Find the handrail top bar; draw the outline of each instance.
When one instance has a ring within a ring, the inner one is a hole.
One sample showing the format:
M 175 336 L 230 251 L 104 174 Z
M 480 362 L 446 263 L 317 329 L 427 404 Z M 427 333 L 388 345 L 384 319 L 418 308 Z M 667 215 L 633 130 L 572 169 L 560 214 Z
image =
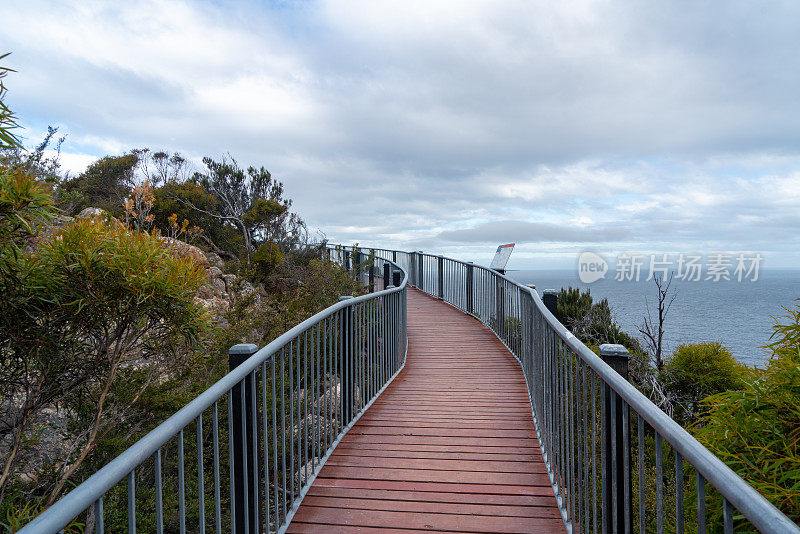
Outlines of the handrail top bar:
M 299 334 L 342 309 L 382 296 L 403 291 L 407 287 L 408 273 L 393 261 L 383 258 L 378 258 L 393 265 L 402 271 L 404 276 L 399 286 L 337 302 L 298 324 L 262 348 L 136 442 L 23 527 L 18 534 L 37 534 L 41 532 L 58 532 L 74 520 L 76 514 L 88 508 L 109 490 L 154 453 L 252 372 L 283 348 Z
M 488 267 L 451 258 L 445 259 L 486 271 L 516 286 L 531 295 L 535 304 L 547 322 L 568 346 L 606 382 L 630 406 L 662 436 L 688 461 L 750 521 L 762 532 L 773 533 L 800 532 L 800 528 L 721 460 L 707 449 L 695 438 L 587 347 L 548 310 L 536 291 Z M 359 249 L 409 253 L 404 251 L 359 246 Z M 422 252 L 422 256 L 442 257 Z

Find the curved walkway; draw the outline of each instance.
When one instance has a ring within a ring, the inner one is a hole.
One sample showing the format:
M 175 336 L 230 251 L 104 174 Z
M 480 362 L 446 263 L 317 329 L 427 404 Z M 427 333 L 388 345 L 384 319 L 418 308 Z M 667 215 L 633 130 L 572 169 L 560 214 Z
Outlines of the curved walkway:
M 565 532 L 542 459 L 533 424 L 522 371 L 514 358 L 496 337 L 478 321 L 443 303 L 416 290 L 408 289 L 408 326 L 409 346 L 406 367 L 345 436 L 318 475 L 289 526 L 287 532 L 408 532 L 421 531 L 498 533 L 503 532 Z

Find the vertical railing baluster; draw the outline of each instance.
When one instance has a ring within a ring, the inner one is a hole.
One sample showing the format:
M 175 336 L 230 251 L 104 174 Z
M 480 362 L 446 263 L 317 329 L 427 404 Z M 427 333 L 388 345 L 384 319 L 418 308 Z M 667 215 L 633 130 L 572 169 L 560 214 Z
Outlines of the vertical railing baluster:
M 288 512 L 287 501 L 287 485 L 286 444 L 286 430 L 285 401 L 286 397 L 285 382 L 285 349 L 281 348 L 280 354 L 281 366 L 280 378 L 281 386 L 281 451 L 282 473 L 281 484 L 282 482 L 282 498 L 283 512 L 281 518 L 282 522 L 284 521 Z
M 270 461 L 269 448 L 268 423 L 268 412 L 267 391 L 266 387 L 267 379 L 266 361 L 261 362 L 261 383 L 262 405 L 262 412 L 264 464 L 263 472 L 264 480 L 264 504 L 265 516 L 264 529 L 268 534 L 270 530 L 270 516 L 269 465 Z
M 602 518 L 602 531 L 605 533 L 610 531 L 611 522 L 609 516 L 611 510 L 609 484 L 609 480 L 605 475 L 608 471 L 607 463 L 609 460 L 609 454 L 605 432 L 609 430 L 603 426 L 608 419 L 609 410 L 608 401 L 608 391 L 609 387 L 604 380 L 600 380 L 601 425 L 601 459 L 602 487 L 602 502 L 601 506 Z
M 727 498 L 723 497 L 723 518 L 724 534 L 733 534 L 734 530 L 733 527 L 733 510 L 731 505 Z
M 102 495 L 95 503 L 95 528 L 98 534 L 104 534 L 104 522 L 103 499 Z
M 656 430 L 655 434 L 656 460 L 656 477 L 657 507 L 657 533 L 662 534 L 664 525 L 663 504 L 663 467 L 662 463 L 663 457 L 662 451 L 663 445 L 663 441 L 661 436 Z
M 252 513 L 250 506 L 250 495 L 251 490 L 249 486 L 248 451 L 247 429 L 246 390 L 246 378 L 243 378 L 239 387 L 239 400 L 241 412 L 241 420 L 240 424 L 241 430 L 241 466 L 242 478 L 241 482 L 243 489 L 242 514 L 244 525 L 244 533 L 249 532 L 250 526 L 250 520 Z
M 568 392 L 567 399 L 569 411 L 568 410 L 569 426 L 569 454 L 570 456 L 569 467 L 570 520 L 574 523 L 576 517 L 575 514 L 576 507 L 575 502 L 575 497 L 578 493 L 575 484 L 575 420 L 573 396 L 575 391 L 574 374 L 574 355 L 571 349 L 565 347 L 568 358 L 567 364 L 568 368 Z
M 626 533 L 630 533 L 633 529 L 632 520 L 632 499 L 631 476 L 631 453 L 630 449 L 631 445 L 630 430 L 630 407 L 622 398 L 618 396 L 618 401 L 622 403 L 622 419 L 623 459 L 622 457 L 624 474 L 623 481 L 623 498 L 624 528 Z
M 278 449 L 277 434 L 278 430 L 277 423 L 277 397 L 276 390 L 277 386 L 276 375 L 277 356 L 273 355 L 271 363 L 271 380 L 272 402 L 271 413 L 272 411 L 272 431 L 273 453 L 273 483 L 275 487 L 274 495 L 275 505 L 275 511 L 274 515 L 276 528 L 282 523 L 282 516 L 279 512 L 279 503 L 283 498 L 284 506 L 283 512 L 285 515 L 285 493 L 283 490 L 285 487 L 285 478 L 279 478 Z M 283 411 L 283 404 L 281 404 L 281 411 Z M 280 456 L 283 458 L 283 449 Z M 281 349 L 281 356 L 283 353 L 283 349 Z
M 220 480 L 219 451 L 219 444 L 218 401 L 214 401 L 212 412 L 213 452 L 213 466 L 214 486 L 215 530 L 215 534 L 221 534 L 222 521 L 221 512 Z
M 675 452 L 675 472 L 676 494 L 676 534 L 683 534 L 684 530 L 684 513 L 683 490 L 683 458 L 677 450 Z
M 295 447 L 294 443 L 295 437 L 295 428 L 294 419 L 295 405 L 294 382 L 295 366 L 299 369 L 297 358 L 293 356 L 294 352 L 300 349 L 295 349 L 294 345 L 299 344 L 299 340 L 296 338 L 290 342 L 288 352 L 289 358 L 289 387 L 290 411 L 289 409 L 290 418 L 288 431 L 289 458 L 289 471 L 288 473 L 290 485 L 290 509 L 294 509 L 295 493 Z
M 251 443 L 252 453 L 250 458 L 251 464 L 249 465 L 250 479 L 252 483 L 251 489 L 253 502 L 252 507 L 248 514 L 252 517 L 252 531 L 259 532 L 259 484 L 258 441 L 257 401 L 256 376 L 256 371 L 254 370 L 249 373 L 250 389 L 250 400 L 251 416 L 250 425 L 252 429 L 252 434 Z M 243 413 L 243 419 L 246 419 L 246 413 Z M 245 434 L 243 441 L 247 441 Z
M 127 496 L 128 532 L 131 534 L 135 534 L 136 530 L 136 507 L 135 500 L 136 502 L 135 487 L 135 470 L 128 473 L 127 478 Z
M 645 506 L 645 450 L 644 427 L 644 419 L 638 414 L 637 430 L 638 432 L 638 453 L 639 463 L 638 467 L 639 481 L 639 518 L 640 534 L 645 534 L 646 529 Z
M 186 530 L 186 518 L 185 495 L 184 459 L 184 440 L 183 429 L 181 429 L 178 434 L 178 463 L 179 515 L 179 526 L 180 534 L 185 534 Z
M 154 476 L 155 502 L 156 524 L 156 534 L 163 534 L 163 497 L 161 465 L 161 449 L 159 448 L 154 455 Z
M 321 441 L 320 424 L 320 399 L 319 395 L 321 382 L 323 386 L 322 392 L 324 396 L 324 376 L 320 379 L 320 336 L 321 324 L 324 324 L 324 320 L 316 325 L 314 329 L 314 368 L 313 392 L 314 404 L 314 436 L 313 440 L 314 448 L 314 460 L 313 467 L 315 472 L 320 459 L 324 454 Z
M 588 411 L 588 387 L 587 387 L 589 368 L 585 363 L 581 362 L 582 372 L 582 393 L 583 403 L 581 412 L 583 421 L 584 437 L 582 441 L 584 464 L 584 471 L 583 490 L 584 494 L 583 527 L 583 531 L 589 533 L 589 471 L 591 462 L 589 458 L 589 439 L 593 439 L 593 433 L 590 438 Z
M 329 403 L 332 387 L 331 381 L 330 356 L 329 350 L 330 342 L 330 328 L 331 316 L 323 320 L 322 345 L 322 370 L 323 374 L 322 385 L 323 396 L 322 401 L 322 424 L 325 426 L 321 429 L 323 433 L 322 442 L 323 454 L 327 454 L 329 448 L 330 428 L 330 416 Z
M 336 427 L 336 435 L 343 431 L 345 424 L 344 417 L 346 400 L 343 375 L 346 370 L 344 367 L 345 355 L 347 348 L 347 340 L 342 336 L 346 336 L 343 322 L 345 319 L 345 313 L 349 313 L 349 308 L 342 308 L 337 315 L 336 328 L 337 332 L 336 341 L 337 363 L 336 361 L 339 384 L 338 407 L 337 413 L 339 422 Z
M 228 427 L 229 449 L 229 496 L 235 496 L 235 485 L 236 467 L 234 463 L 234 445 L 233 393 L 233 389 L 228 390 Z M 236 534 L 236 528 L 237 514 L 241 512 L 236 509 L 242 506 L 241 502 L 237 504 L 235 498 L 230 498 L 231 521 L 230 524 L 232 534 Z
M 698 507 L 697 518 L 697 530 L 698 534 L 706 534 L 706 513 L 705 490 L 705 480 L 701 473 L 697 470 L 696 477 L 697 507 Z
M 590 393 L 592 405 L 591 408 L 591 416 L 593 432 L 592 441 L 592 485 L 593 529 L 597 533 L 597 473 L 596 464 L 597 420 L 596 406 L 597 396 L 597 379 L 593 370 L 591 373 L 591 384 Z
M 204 487 L 203 454 L 203 436 L 202 413 L 197 417 L 196 428 L 197 452 L 198 492 L 198 533 L 205 534 L 205 496 Z
M 308 337 L 307 329 L 303 334 L 303 349 L 302 353 L 303 371 L 303 383 L 302 387 L 303 395 L 303 421 L 302 425 L 303 431 L 300 437 L 301 449 L 301 454 L 299 458 L 303 462 L 300 489 L 304 485 L 302 479 L 308 480 L 309 475 L 308 471 L 309 463 L 309 433 L 308 422 L 309 384 L 308 377 L 309 373 L 308 358 L 309 354 Z M 298 377 L 298 392 L 301 387 Z

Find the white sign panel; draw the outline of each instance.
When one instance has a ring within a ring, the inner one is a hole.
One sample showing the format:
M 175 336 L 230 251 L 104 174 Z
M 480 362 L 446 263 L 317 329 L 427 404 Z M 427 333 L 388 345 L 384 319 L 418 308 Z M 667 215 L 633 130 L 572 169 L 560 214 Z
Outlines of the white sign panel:
M 498 246 L 496 253 L 491 263 L 490 268 L 497 270 L 504 270 L 506 266 L 510 256 L 514 248 L 515 244 L 511 243 Z

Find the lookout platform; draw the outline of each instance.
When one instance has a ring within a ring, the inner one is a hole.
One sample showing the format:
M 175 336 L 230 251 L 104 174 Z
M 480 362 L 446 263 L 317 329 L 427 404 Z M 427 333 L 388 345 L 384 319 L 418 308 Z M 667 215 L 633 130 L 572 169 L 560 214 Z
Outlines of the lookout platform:
M 564 526 L 545 467 L 534 428 L 526 386 L 519 364 L 492 332 L 475 319 L 446 304 L 415 289 L 408 289 L 408 350 L 405 368 L 341 440 L 308 492 L 286 532 L 478 532 L 482 533 L 531 532 L 564 532 Z

